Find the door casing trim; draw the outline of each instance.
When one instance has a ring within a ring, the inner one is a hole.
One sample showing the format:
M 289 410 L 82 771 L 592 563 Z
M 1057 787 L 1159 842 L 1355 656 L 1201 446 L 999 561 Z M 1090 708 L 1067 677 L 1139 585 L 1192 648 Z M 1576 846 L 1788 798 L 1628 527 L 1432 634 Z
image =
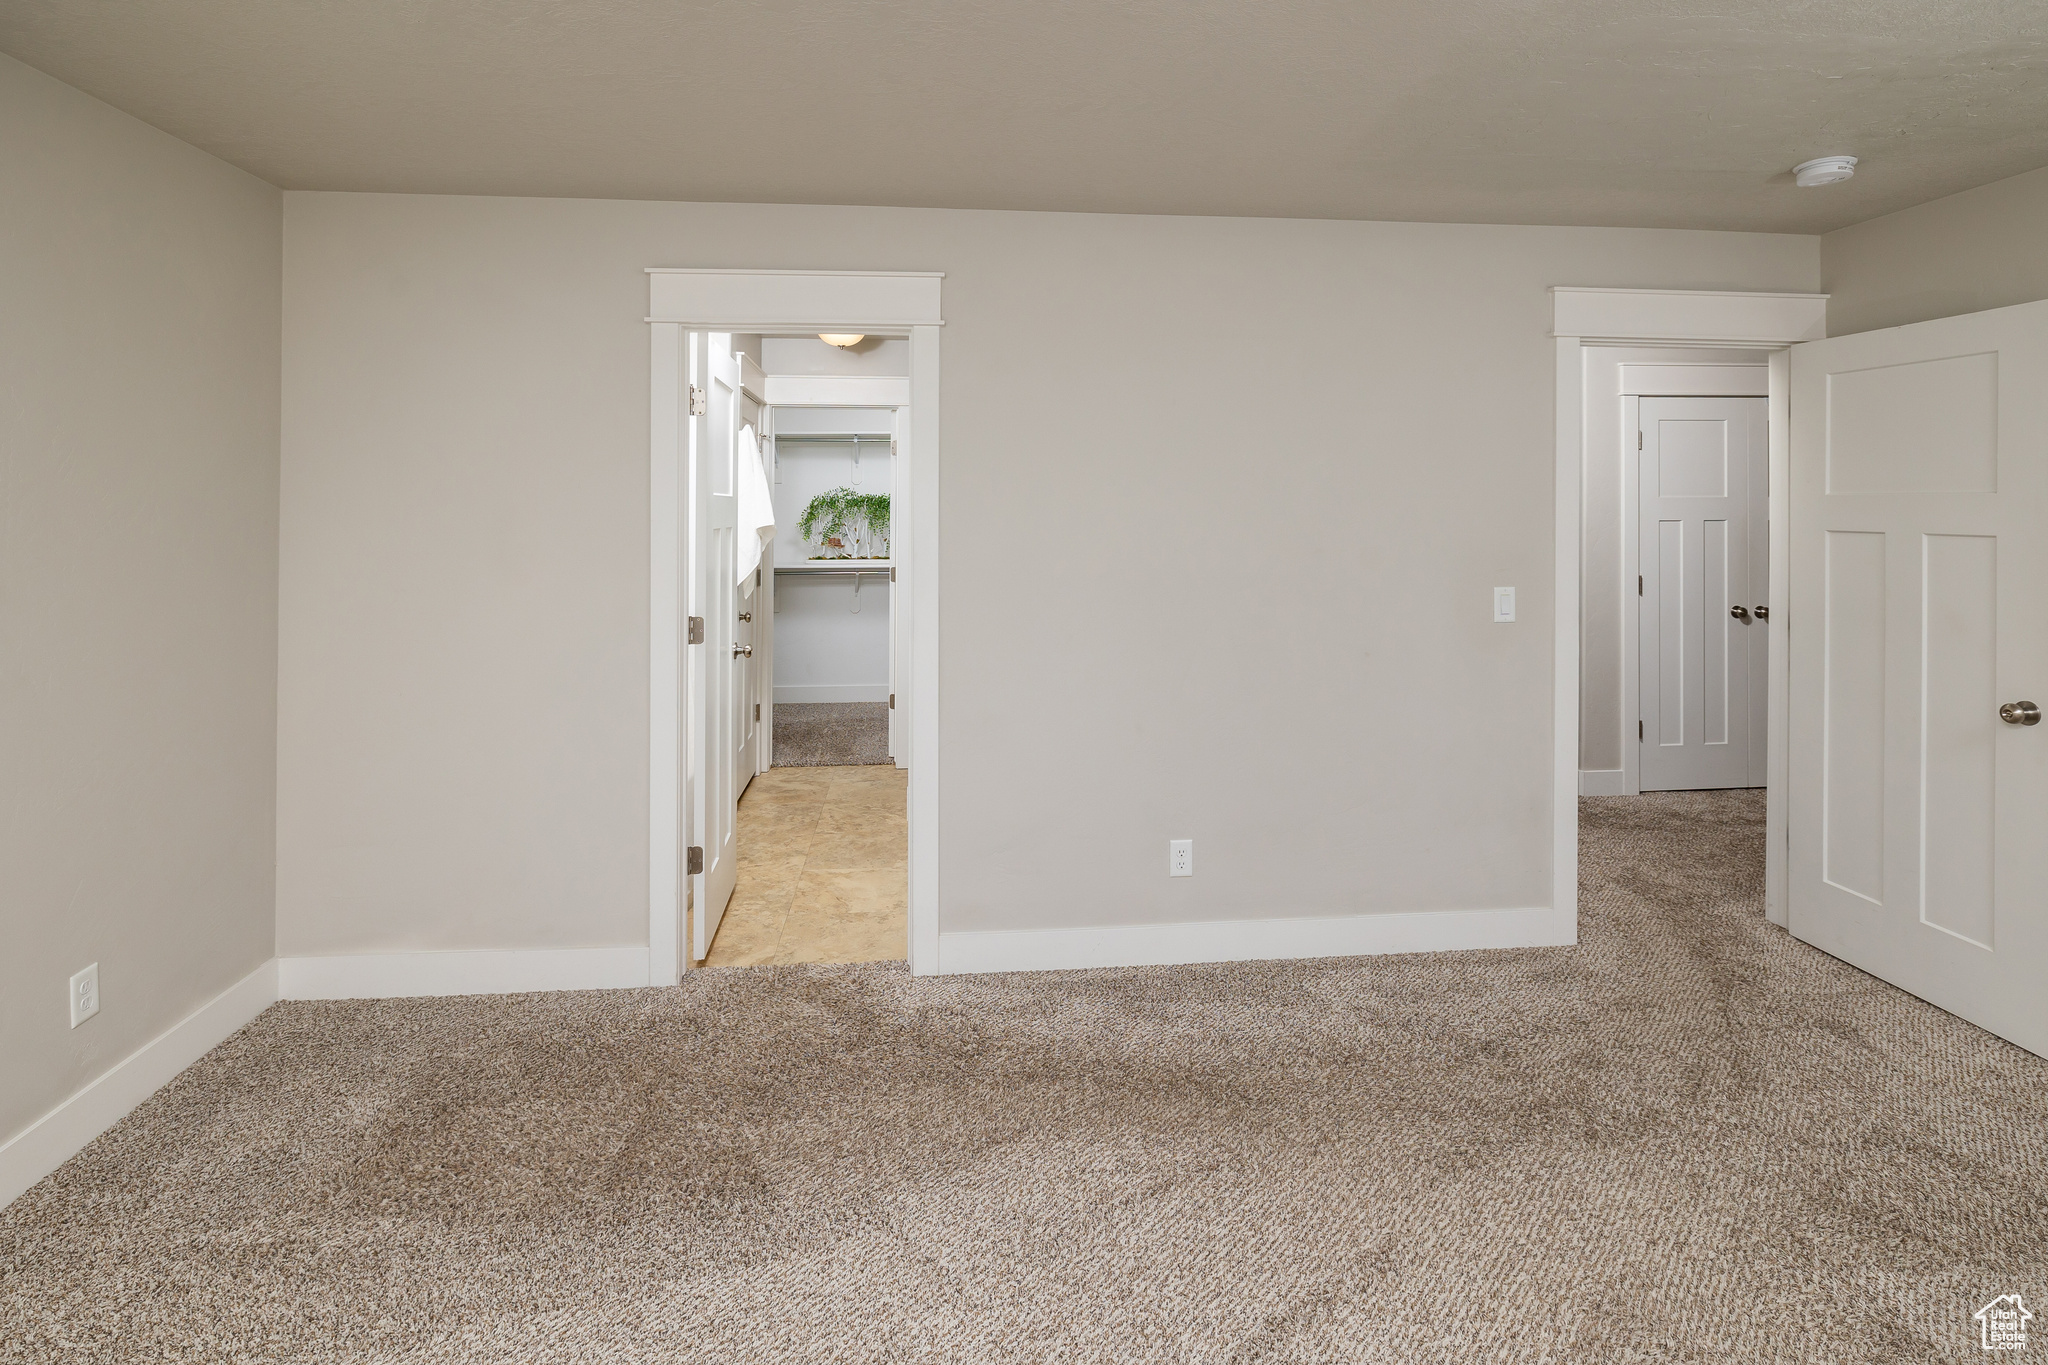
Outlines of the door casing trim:
M 1577 916 L 1582 463 L 1584 459 L 1584 349 L 1588 344 L 1735 348 L 1768 351 L 1770 473 L 1769 516 L 1770 605 L 1767 715 L 1766 917 L 1781 926 L 1786 923 L 1786 816 L 1789 590 L 1789 358 L 1786 347 L 1826 337 L 1826 294 L 1612 289 L 1558 286 L 1552 287 L 1555 360 L 1555 570 L 1553 846 L 1553 908 Z
M 910 624 L 909 678 L 899 679 L 898 706 L 908 710 L 909 963 L 912 974 L 929 975 L 939 970 L 938 520 L 940 273 L 721 269 L 658 266 L 649 270 L 650 400 L 649 833 L 648 984 L 674 985 L 687 968 L 686 877 L 681 873 L 688 755 L 682 571 L 687 556 L 681 482 L 683 433 L 676 417 L 683 381 L 681 339 L 691 331 L 730 333 L 855 331 L 910 340 L 908 423 L 899 423 L 898 471 L 904 474 L 892 505 L 892 550 Z

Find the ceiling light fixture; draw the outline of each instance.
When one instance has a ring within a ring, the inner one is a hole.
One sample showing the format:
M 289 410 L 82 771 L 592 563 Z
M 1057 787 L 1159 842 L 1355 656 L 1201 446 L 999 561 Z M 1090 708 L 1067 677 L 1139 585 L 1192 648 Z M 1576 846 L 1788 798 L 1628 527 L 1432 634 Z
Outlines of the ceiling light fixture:
M 827 344 L 842 348 L 851 348 L 864 340 L 864 334 L 819 334 L 819 339 Z
M 1809 160 L 1795 167 L 1793 171 L 1796 183 L 1799 187 L 1814 187 L 1846 181 L 1853 176 L 1858 159 L 1854 156 L 1834 155 Z

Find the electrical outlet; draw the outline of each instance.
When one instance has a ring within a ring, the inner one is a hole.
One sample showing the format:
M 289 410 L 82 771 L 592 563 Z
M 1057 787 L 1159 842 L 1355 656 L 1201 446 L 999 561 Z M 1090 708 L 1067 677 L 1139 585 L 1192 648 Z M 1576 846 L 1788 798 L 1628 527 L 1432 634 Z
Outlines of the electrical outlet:
M 1189 839 L 1169 840 L 1169 876 L 1184 877 L 1193 875 L 1193 841 Z
M 70 977 L 70 1026 L 75 1028 L 100 1010 L 100 999 L 97 962 Z
M 1514 587 L 1494 587 L 1493 592 L 1494 610 L 1492 619 L 1496 622 L 1514 622 L 1516 618 L 1516 606 L 1515 601 L 1516 591 Z

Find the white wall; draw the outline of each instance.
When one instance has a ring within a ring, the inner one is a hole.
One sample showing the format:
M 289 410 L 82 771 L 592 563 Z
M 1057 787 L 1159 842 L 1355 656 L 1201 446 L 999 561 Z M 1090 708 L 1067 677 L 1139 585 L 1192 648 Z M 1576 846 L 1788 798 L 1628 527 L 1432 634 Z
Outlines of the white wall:
M 0 56 L 0 602 L 0 1027 L 0 1142 L 11 1136 L 272 956 L 277 500 L 281 197 L 274 188 L 10 59 Z M 69 974 L 98 961 L 103 1010 L 74 1030 L 66 1006 Z
M 287 953 L 645 941 L 648 264 L 945 270 L 940 498 L 942 918 L 947 931 L 1547 904 L 1550 884 L 1553 284 L 1811 291 L 1819 283 L 1816 239 L 1755 234 L 293 193 L 288 195 L 278 937 Z M 1164 876 L 1168 837 L 1200 841 L 1199 876 Z M 1493 584 L 1521 587 L 1519 623 L 1490 621 Z
M 1636 584 L 1625 568 L 1628 561 L 1627 530 L 1632 515 L 1624 497 L 1628 464 L 1636 458 L 1634 431 L 1623 422 L 1622 365 L 1636 363 L 1768 366 L 1768 352 L 1723 349 L 1588 347 L 1585 356 L 1584 462 L 1582 473 L 1581 687 L 1580 740 L 1582 772 L 1613 773 L 1623 769 L 1625 749 L 1637 739 L 1625 719 L 1627 693 L 1637 666 L 1624 618 L 1637 608 Z
M 889 694 L 890 586 L 885 575 L 871 575 L 860 581 L 857 604 L 854 580 L 841 577 L 817 578 L 787 572 L 778 575 L 775 618 L 774 693 L 776 702 L 886 701 Z M 778 565 L 802 564 L 821 549 L 817 542 L 803 540 L 796 527 L 804 509 L 815 495 L 840 485 L 893 494 L 893 463 L 887 442 L 862 446 L 857 464 L 852 446 L 784 440 L 777 442 L 774 495 L 777 517 L 775 560 Z M 890 433 L 895 415 L 887 410 L 797 409 L 776 409 L 775 428 L 779 432 Z
M 1906 209 L 1825 235 L 1821 240 L 1822 286 L 1831 292 L 1828 322 L 1833 336 L 2048 298 L 2048 167 Z
M 767 373 L 787 375 L 854 375 L 903 378 L 909 374 L 909 341 L 901 338 L 866 337 L 851 347 L 836 347 L 823 342 L 815 336 L 785 337 L 764 337 L 760 361 Z

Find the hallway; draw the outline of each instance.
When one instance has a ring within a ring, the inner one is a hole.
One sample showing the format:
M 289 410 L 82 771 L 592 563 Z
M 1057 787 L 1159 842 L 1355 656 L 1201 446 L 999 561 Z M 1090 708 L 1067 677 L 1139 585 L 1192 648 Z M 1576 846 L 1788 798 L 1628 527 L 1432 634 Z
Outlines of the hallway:
M 888 765 L 771 768 L 754 779 L 738 806 L 739 855 L 738 883 L 704 965 L 711 967 L 904 960 L 907 950 L 907 771 Z

